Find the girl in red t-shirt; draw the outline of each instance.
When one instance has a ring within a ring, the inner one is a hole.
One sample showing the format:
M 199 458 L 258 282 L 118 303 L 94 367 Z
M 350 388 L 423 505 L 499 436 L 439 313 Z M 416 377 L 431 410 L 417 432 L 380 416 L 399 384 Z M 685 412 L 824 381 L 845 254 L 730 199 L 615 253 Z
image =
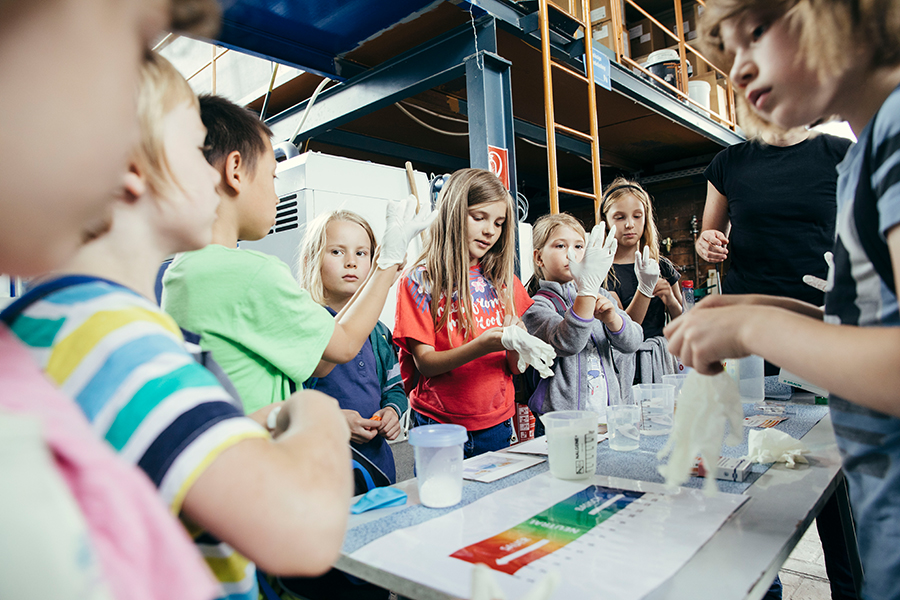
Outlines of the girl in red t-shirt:
M 517 373 L 517 353 L 505 350 L 501 342 L 503 327 L 520 325 L 519 317 L 532 303 L 520 281 L 514 274 L 515 212 L 511 196 L 496 176 L 486 170 L 464 169 L 453 174 L 443 188 L 436 208 L 438 215 L 430 227 L 422 256 L 402 279 L 398 291 L 394 339 L 400 350 L 401 373 L 412 409 L 411 426 L 437 422 L 464 425 L 470 434 L 464 449 L 467 457 L 509 446 L 513 432 L 511 418 L 515 413 L 512 374 Z

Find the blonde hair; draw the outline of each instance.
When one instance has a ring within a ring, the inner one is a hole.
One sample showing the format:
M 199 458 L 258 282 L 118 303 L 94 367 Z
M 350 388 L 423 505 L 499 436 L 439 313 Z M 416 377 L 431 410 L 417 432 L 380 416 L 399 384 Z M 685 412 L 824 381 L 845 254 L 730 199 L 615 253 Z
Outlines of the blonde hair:
M 149 189 L 157 195 L 164 195 L 174 185 L 179 185 L 173 174 L 165 151 L 164 128 L 164 119 L 177 106 L 186 103 L 197 109 L 199 119 L 199 104 L 196 96 L 185 79 L 168 60 L 156 53 L 150 52 L 146 57 L 140 69 L 137 113 L 140 133 L 140 140 L 133 153 L 133 160 L 146 178 Z
M 649 246 L 651 255 L 654 260 L 659 260 L 658 232 L 654 216 L 651 197 L 641 185 L 635 181 L 626 179 L 618 176 L 605 190 L 600 209 L 601 217 L 608 227 L 611 226 L 607 219 L 610 208 L 617 202 L 627 196 L 633 196 L 641 202 L 644 210 L 644 228 L 639 242 L 638 249 L 642 250 L 644 246 Z
M 900 3 L 895 0 L 708 0 L 698 27 L 701 46 L 713 63 L 727 73 L 732 69 L 734 57 L 726 52 L 721 35 L 721 24 L 727 20 L 745 18 L 752 15 L 773 21 L 782 18 L 787 19 L 789 28 L 798 35 L 801 59 L 821 76 L 830 73 L 841 73 L 849 67 L 851 58 L 862 47 L 871 51 L 869 68 L 900 64 Z M 742 93 L 737 93 L 738 113 L 742 128 L 755 135 L 762 129 L 772 129 L 773 125 L 762 119 L 747 105 Z M 823 120 L 827 120 L 829 115 L 822 115 Z
M 587 241 L 587 234 L 581 222 L 569 213 L 543 215 L 534 222 L 533 229 L 533 248 L 535 253 L 541 251 L 551 238 L 555 230 L 561 226 L 568 226 L 581 236 L 583 240 Z M 543 269 L 538 264 L 535 256 L 533 268 L 534 272 L 526 287 L 529 295 L 533 295 L 539 290 L 540 280 L 546 279 Z
M 367 234 L 370 244 L 370 257 L 373 257 L 376 244 L 374 232 L 368 222 L 361 216 L 354 212 L 343 210 L 339 210 L 321 214 L 307 225 L 306 231 L 299 247 L 299 253 L 297 261 L 297 277 L 300 287 L 306 289 L 314 301 L 321 305 L 326 305 L 325 290 L 321 274 L 327 243 L 327 226 L 333 222 L 348 222 L 360 225 Z
M 515 310 L 511 292 L 514 278 L 515 210 L 511 196 L 497 177 L 489 171 L 469 168 L 456 171 L 443 186 L 437 204 L 438 217 L 431 223 L 422 254 L 415 264 L 425 266 L 424 278 L 430 289 L 431 296 L 430 311 L 437 331 L 447 326 L 451 312 L 451 304 L 456 304 L 465 338 L 469 338 L 474 330 L 472 298 L 469 286 L 468 221 L 469 210 L 480 205 L 501 201 L 506 204 L 506 216 L 502 230 L 497 240 L 480 261 L 483 276 L 493 285 L 501 304 L 501 311 Z M 446 300 L 445 310 L 439 316 L 439 299 L 442 295 Z

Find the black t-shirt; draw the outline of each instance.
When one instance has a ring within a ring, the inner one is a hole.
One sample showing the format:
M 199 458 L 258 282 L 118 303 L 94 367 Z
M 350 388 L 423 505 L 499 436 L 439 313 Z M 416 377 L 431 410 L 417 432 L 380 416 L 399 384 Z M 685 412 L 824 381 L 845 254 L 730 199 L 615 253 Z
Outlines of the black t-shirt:
M 731 224 L 728 247 L 731 264 L 723 282 L 723 292 L 727 294 L 756 293 L 789 297 L 820 305 L 824 302 L 824 294 L 801 282 L 803 275 L 810 274 L 825 279 L 828 270 L 822 254 L 832 249 L 835 234 L 837 166 L 852 142 L 833 136 L 821 134 L 789 147 L 782 147 L 746 142 L 726 148 L 716 156 L 705 172 L 705 176 L 728 201 L 728 214 Z
M 609 291 L 615 292 L 620 298 L 623 308 L 627 309 L 637 291 L 637 277 L 634 271 L 634 264 L 612 264 L 617 281 L 609 280 Z M 652 337 L 661 335 L 666 321 L 666 311 L 664 302 L 655 296 L 651 300 L 642 324 L 645 340 Z M 673 263 L 664 257 L 660 257 L 660 277 L 674 285 L 680 279 L 680 275 Z

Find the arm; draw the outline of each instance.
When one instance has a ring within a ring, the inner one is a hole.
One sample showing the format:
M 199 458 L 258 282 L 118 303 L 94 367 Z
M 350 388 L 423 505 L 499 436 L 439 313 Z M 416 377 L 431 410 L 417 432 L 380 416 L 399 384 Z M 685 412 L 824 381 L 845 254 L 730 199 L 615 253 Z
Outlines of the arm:
M 674 320 L 682 315 L 682 306 L 679 299 L 680 295 L 680 288 L 679 283 L 671 284 L 661 277 L 654 291 L 654 296 L 660 298 L 663 302 L 670 319 Z
M 496 327 L 487 330 L 477 337 L 460 346 L 444 351 L 436 351 L 434 347 L 411 339 L 407 342 L 418 371 L 425 377 L 433 377 L 450 371 L 476 359 L 494 352 L 506 351 L 501 342 L 502 332 L 503 327 Z
M 375 350 L 380 371 L 380 381 L 382 389 L 381 408 L 376 414 L 382 418 L 378 433 L 390 440 L 396 439 L 400 432 L 400 417 L 408 408 L 408 400 L 404 391 L 398 363 L 390 332 L 385 325 L 379 323 L 376 329 L 376 346 Z
M 535 296 L 533 305 L 523 314 L 523 320 L 529 333 L 551 345 L 559 356 L 572 356 L 582 351 L 588 342 L 591 331 L 595 322 L 593 309 L 596 299 L 591 296 L 577 297 L 574 306 L 568 310 L 564 316 L 559 314 L 549 299 L 539 296 Z M 580 300 L 582 304 L 588 303 L 591 307 L 586 316 L 582 315 L 576 307 Z
M 713 308 L 740 304 L 778 307 L 793 312 L 821 320 L 824 316 L 823 308 L 796 299 L 758 294 L 734 295 L 726 295 L 717 294 L 704 297 L 696 306 L 700 308 Z
M 183 506 L 185 515 L 271 574 L 315 576 L 326 572 L 338 557 L 348 516 L 352 487 L 347 425 L 334 400 L 316 391 L 302 391 L 292 396 L 279 415 L 278 429 L 287 429 L 277 440 L 247 439 L 224 450 L 203 472 L 187 493 Z
M 728 234 L 730 230 L 730 222 L 728 216 L 728 199 L 718 191 L 712 183 L 708 181 L 706 203 L 704 209 L 702 225 L 702 230 L 695 244 L 697 253 L 708 263 L 718 263 L 724 261 L 727 257 Z
M 640 325 L 643 321 L 650 303 L 651 298 L 646 296 L 638 291 L 637 290 L 630 304 L 625 310 L 629 317 L 636 323 Z
M 854 403 L 895 416 L 900 416 L 900 404 L 896 391 L 900 386 L 900 327 L 860 327 L 828 324 L 808 316 L 773 305 L 739 304 L 694 311 L 671 323 L 666 330 L 672 352 L 680 357 L 684 363 L 705 374 L 711 374 L 721 371 L 720 359 L 756 354 Z M 888 233 L 888 244 L 896 280 L 900 282 L 900 227 L 895 227 Z
M 604 335 L 609 341 L 612 347 L 623 353 L 632 353 L 636 351 L 643 341 L 643 328 L 628 317 L 627 313 L 619 307 L 617 303 L 613 304 L 615 298 L 612 292 L 607 292 L 608 300 L 606 301 L 612 304 L 613 310 L 621 320 L 618 327 L 615 328 L 604 322 L 602 328 L 606 331 L 597 331 L 595 327 L 595 334 L 600 335 Z M 610 320 L 614 326 L 617 321 Z M 596 306 L 600 307 L 600 298 Z

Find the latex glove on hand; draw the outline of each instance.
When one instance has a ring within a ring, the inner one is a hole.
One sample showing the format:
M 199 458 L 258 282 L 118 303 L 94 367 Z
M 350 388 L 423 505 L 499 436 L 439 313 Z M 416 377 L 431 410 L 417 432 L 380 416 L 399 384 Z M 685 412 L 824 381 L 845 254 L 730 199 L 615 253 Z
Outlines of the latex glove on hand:
M 404 263 L 408 247 L 413 238 L 428 227 L 437 215 L 436 211 L 427 211 L 423 208 L 418 214 L 415 213 L 417 202 L 415 195 L 411 195 L 398 202 L 388 202 L 386 210 L 386 226 L 377 262 L 378 269 L 387 269 Z
M 599 291 L 613 262 L 616 253 L 617 243 L 615 236 L 616 230 L 615 225 L 611 227 L 609 233 L 604 240 L 605 223 L 600 223 L 593 228 L 589 236 L 583 258 L 579 263 L 575 258 L 575 252 L 572 247 L 568 251 L 569 268 L 575 280 L 578 296 L 591 296 L 596 298 L 600 295 Z
M 824 259 L 828 266 L 827 279 L 825 280 L 812 275 L 804 275 L 801 280 L 808 285 L 822 292 L 831 292 L 834 286 L 834 264 L 833 255 L 830 251 L 824 253 Z
M 524 372 L 527 365 L 533 366 L 539 373 L 542 378 L 554 376 L 551 367 L 556 354 L 552 346 L 533 336 L 520 327 L 514 325 L 503 327 L 501 342 L 504 348 L 518 353 L 519 357 L 517 365 L 520 372 Z
M 638 283 L 638 292 L 649 298 L 654 298 L 654 290 L 659 279 L 660 273 L 659 262 L 651 258 L 649 246 L 645 245 L 642 256 L 640 252 L 635 253 L 634 269 Z

